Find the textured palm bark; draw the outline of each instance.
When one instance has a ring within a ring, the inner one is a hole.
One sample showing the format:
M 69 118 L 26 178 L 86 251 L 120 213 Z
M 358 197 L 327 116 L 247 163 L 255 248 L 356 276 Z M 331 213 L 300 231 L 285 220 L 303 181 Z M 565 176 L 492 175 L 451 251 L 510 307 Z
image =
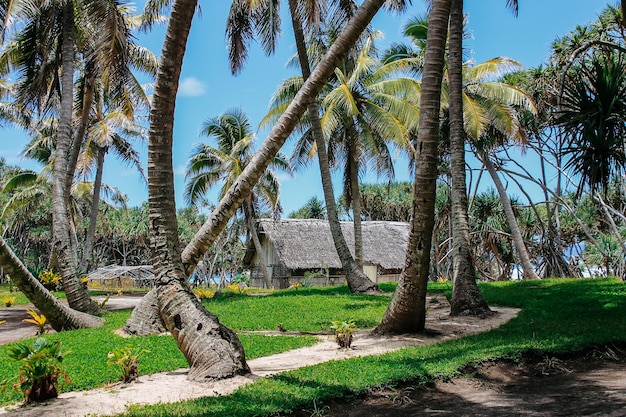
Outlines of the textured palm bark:
M 96 227 L 99 211 L 100 194 L 102 183 L 103 169 L 104 161 L 107 150 L 105 147 L 98 146 L 97 148 L 96 165 L 96 175 L 94 180 L 88 227 L 85 237 L 85 241 L 83 251 L 79 268 L 81 272 L 86 273 L 89 266 L 89 262 L 91 261 L 94 243 Z
M 348 53 L 376 13 L 384 3 L 384 0 L 366 0 L 360 7 L 322 60 L 316 67 L 271 131 L 259 150 L 218 204 L 210 216 L 184 250 L 182 256 L 185 262 L 185 267 L 187 271 L 193 270 L 224 228 L 237 209 L 249 194 L 261 175 L 299 122 L 300 118 L 319 93 L 333 72 L 335 67 Z M 351 267 L 344 270 L 346 274 L 353 274 L 364 277 L 351 288 L 352 291 L 360 291 L 377 290 L 376 284 L 371 282 L 362 272 L 358 274 L 355 262 Z M 346 254 L 340 253 L 340 258 Z
M 182 262 L 185 275 L 189 276 L 207 251 L 225 227 L 228 221 L 247 197 L 262 174 L 295 127 L 304 113 L 332 74 L 336 66 L 347 54 L 363 31 L 383 4 L 385 0 L 366 0 L 326 55 L 313 72 L 279 120 L 251 162 L 227 192 L 212 213 L 182 253 Z M 348 276 L 361 277 L 358 281 L 352 279 L 351 292 L 379 292 L 378 286 L 357 269 L 356 264 L 353 260 L 345 271 Z M 146 324 L 152 322 L 142 318 L 154 316 L 136 310 L 126 324 L 125 329 L 130 332 L 138 332 L 146 331 Z M 141 303 L 135 310 L 150 308 L 151 303 L 147 301 Z M 156 323 L 150 334 L 160 332 Z M 148 295 L 153 298 L 157 290 L 153 289 Z
M 519 257 L 525 279 L 540 279 L 532 266 L 529 254 L 519 227 L 509 198 L 505 188 L 500 179 L 497 172 L 490 159 L 487 153 L 483 152 L 479 152 L 480 160 L 487 169 L 494 183 L 500 198 L 507 221 L 511 230 L 512 241 Z
M 268 289 L 272 288 L 271 274 L 270 274 L 266 259 L 263 253 L 259 238 L 251 205 L 251 200 L 249 197 L 244 204 L 244 215 L 246 219 L 247 227 L 258 257 L 259 264 L 260 264 L 265 284 Z
M 67 179 L 70 174 L 68 170 L 68 156 L 72 139 L 71 130 L 73 99 L 74 43 L 74 27 L 73 4 L 68 2 L 64 7 L 63 18 L 62 65 L 61 81 L 62 85 L 60 113 L 55 152 L 53 192 L 53 245 L 59 261 L 58 265 L 63 279 L 63 285 L 70 307 L 76 310 L 92 314 L 102 314 L 102 309 L 90 297 L 80 281 L 77 272 L 78 263 L 76 249 L 72 244 L 69 208 L 69 188 Z
M 445 50 L 450 10 L 450 0 L 435 0 L 432 4 L 427 35 L 426 51 L 423 70 L 419 127 L 416 147 L 412 218 L 404 267 L 394 296 L 381 322 L 373 332 L 381 334 L 404 333 L 414 333 L 424 330 L 426 314 L 426 291 L 429 274 L 434 216 L 437 169 L 437 152 L 441 91 L 441 86 L 443 75 Z
M 362 272 L 362 250 L 358 251 L 356 231 L 356 215 L 355 219 L 355 257 L 353 258 L 341 229 L 332 183 L 332 179 L 324 135 L 320 120 L 317 102 L 313 100 L 308 107 L 308 112 L 312 130 L 317 149 L 318 161 L 330 230 L 334 245 L 341 262 L 349 288 L 352 293 L 373 293 L 380 292 L 379 287 Z M 310 77 L 311 72 L 304 34 L 298 12 L 296 0 L 289 0 L 290 12 L 298 56 L 304 81 Z
M 163 46 L 150 115 L 148 159 L 149 212 L 152 259 L 155 272 L 156 292 L 161 319 L 177 342 L 179 348 L 187 360 L 190 367 L 188 378 L 192 380 L 205 381 L 220 379 L 249 372 L 243 347 L 234 332 L 221 324 L 218 319 L 203 307 L 187 285 L 187 275 L 182 260 L 177 226 L 172 157 L 173 133 L 175 103 L 186 45 L 191 23 L 197 4 L 197 0 L 176 0 L 173 5 Z
M 359 152 L 359 148 L 357 144 L 353 143 L 351 147 L 351 154 L 353 155 L 353 159 L 350 163 L 349 167 L 350 171 L 351 203 L 353 214 L 353 222 L 355 246 L 354 249 L 355 257 L 355 261 L 359 269 L 363 271 L 363 244 L 361 218 L 361 199 L 359 189 L 359 164 L 358 162 L 360 157 Z
M 102 326 L 103 322 L 101 318 L 74 310 L 62 303 L 47 290 L 28 270 L 12 251 L 3 239 L 0 236 L 0 263 L 6 273 L 10 275 L 12 281 L 27 297 L 33 304 L 46 318 L 48 323 L 57 331 L 96 327 Z
M 468 204 L 466 178 L 465 147 L 465 139 L 463 117 L 463 82 L 462 75 L 463 59 L 462 54 L 463 44 L 463 0 L 452 0 L 450 15 L 449 57 L 448 61 L 449 87 L 450 153 L 451 175 L 452 179 L 451 196 L 452 204 L 453 290 L 451 302 L 451 315 L 485 315 L 491 312 L 476 283 L 476 273 L 470 249 L 470 239 L 468 219 Z

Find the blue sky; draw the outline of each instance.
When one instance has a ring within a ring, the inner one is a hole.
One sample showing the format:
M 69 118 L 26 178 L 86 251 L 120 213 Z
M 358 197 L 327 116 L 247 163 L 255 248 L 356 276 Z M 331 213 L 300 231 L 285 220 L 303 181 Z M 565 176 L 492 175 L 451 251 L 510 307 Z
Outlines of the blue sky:
M 201 123 L 208 118 L 216 116 L 234 107 L 241 107 L 255 127 L 266 112 L 273 93 L 284 78 L 295 75 L 294 70 L 285 68 L 287 60 L 294 52 L 290 23 L 286 16 L 283 20 L 283 35 L 275 55 L 267 58 L 256 44 L 252 45 L 247 63 L 240 75 L 232 76 L 228 68 L 224 31 L 230 1 L 210 1 L 203 3 L 201 12 L 194 19 L 182 74 L 181 86 L 177 100 L 174 143 L 174 159 L 177 205 L 183 208 L 184 167 L 194 144 L 207 138 L 200 138 L 198 134 Z M 556 37 L 565 35 L 577 25 L 583 25 L 595 19 L 600 11 L 613 2 L 594 0 L 520 0 L 519 15 L 516 19 L 505 6 L 505 0 L 465 0 L 465 10 L 468 15 L 469 29 L 474 38 L 465 43 L 472 52 L 472 59 L 479 62 L 498 56 L 506 56 L 516 60 L 527 68 L 538 66 L 548 58 L 550 44 Z M 296 173 L 293 177 L 282 176 L 281 200 L 284 208 L 284 216 L 300 207 L 313 195 L 323 199 L 317 165 L 313 164 L 308 170 Z M 110 155 L 105 163 L 104 181 L 128 194 L 130 206 L 138 205 L 147 199 L 147 187 L 132 170 L 118 164 Z M 424 1 L 415 0 L 404 15 L 391 15 L 381 11 L 374 21 L 373 28 L 383 31 L 385 38 L 377 45 L 382 49 L 391 42 L 401 41 L 401 30 L 408 18 L 425 13 Z M 10 163 L 34 168 L 18 157 L 25 140 L 21 132 L 5 129 L 4 139 L 0 144 L 0 155 Z M 158 28 L 149 34 L 138 36 L 138 41 L 159 55 L 163 38 L 164 28 Z M 405 166 L 397 166 L 398 180 L 410 180 Z M 266 138 L 267 131 L 258 131 L 257 138 L 258 145 Z M 146 145 L 138 145 L 145 165 L 147 150 Z M 289 155 L 291 142 L 283 149 Z M 368 178 L 368 182 L 373 182 L 376 178 Z M 287 9 L 284 1 L 283 12 Z

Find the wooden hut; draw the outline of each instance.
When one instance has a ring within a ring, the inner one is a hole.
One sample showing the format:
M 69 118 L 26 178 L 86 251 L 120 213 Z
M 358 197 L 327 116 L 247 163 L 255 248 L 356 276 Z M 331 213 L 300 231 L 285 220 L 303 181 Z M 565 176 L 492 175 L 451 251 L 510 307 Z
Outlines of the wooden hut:
M 114 265 L 110 265 L 105 267 L 99 268 L 93 271 L 88 274 L 89 283 L 102 287 L 109 288 L 149 288 L 154 286 L 154 275 L 152 265 L 126 266 Z
M 306 219 L 262 219 L 257 222 L 262 249 L 261 254 L 257 253 L 253 245 L 249 244 L 244 260 L 244 266 L 251 270 L 251 286 L 264 287 L 263 273 L 260 266 L 260 255 L 266 260 L 272 279 L 272 287 L 277 288 L 285 288 L 296 282 L 307 282 L 315 286 L 338 285 L 345 283 L 345 276 L 331 236 L 329 224 L 326 220 Z M 401 222 L 362 221 L 364 272 L 375 282 L 397 281 L 404 263 L 410 224 Z M 341 222 L 342 232 L 353 255 L 354 253 L 354 231 L 352 222 Z

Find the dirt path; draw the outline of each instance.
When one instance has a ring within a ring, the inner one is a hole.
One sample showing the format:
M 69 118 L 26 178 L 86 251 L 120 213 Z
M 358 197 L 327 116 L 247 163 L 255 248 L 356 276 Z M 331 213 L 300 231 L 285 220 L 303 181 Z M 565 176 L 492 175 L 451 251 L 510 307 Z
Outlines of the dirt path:
M 343 359 L 358 356 L 380 354 L 411 345 L 429 344 L 474 333 L 482 332 L 498 326 L 511 319 L 518 313 L 518 309 L 496 308 L 497 314 L 485 319 L 471 317 L 449 318 L 449 303 L 443 302 L 430 304 L 427 320 L 427 328 L 436 332 L 431 336 L 372 337 L 366 332 L 357 333 L 351 350 L 339 350 L 335 342 L 327 336 L 320 337 L 320 343 L 311 347 L 298 349 L 267 357 L 255 359 L 248 362 L 253 374 L 247 376 L 242 376 L 212 383 L 195 383 L 186 380 L 187 369 L 182 369 L 171 372 L 142 376 L 138 382 L 124 385 L 118 384 L 104 388 L 86 391 L 62 393 L 58 399 L 41 404 L 22 407 L 16 406 L 0 410 L 0 415 L 26 417 L 53 416 L 74 417 L 92 415 L 109 415 L 123 412 L 129 404 L 152 404 L 162 402 L 171 402 L 207 396 L 225 395 L 254 380 L 300 367 L 337 359 Z

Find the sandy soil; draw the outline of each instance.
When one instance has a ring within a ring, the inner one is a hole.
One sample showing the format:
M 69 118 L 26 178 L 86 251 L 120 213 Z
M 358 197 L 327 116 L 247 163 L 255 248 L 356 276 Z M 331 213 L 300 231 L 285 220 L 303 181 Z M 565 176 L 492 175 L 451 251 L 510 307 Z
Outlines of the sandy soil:
M 172 402 L 206 396 L 225 395 L 256 379 L 305 366 L 332 360 L 384 353 L 411 345 L 429 344 L 470 334 L 486 331 L 502 324 L 514 317 L 518 313 L 518 309 L 504 308 L 495 308 L 497 314 L 483 319 L 472 317 L 449 318 L 449 305 L 443 296 L 435 302 L 430 302 L 426 328 L 432 331 L 427 335 L 412 335 L 389 337 L 373 337 L 366 331 L 358 332 L 355 336 L 352 350 L 339 350 L 336 343 L 328 336 L 320 336 L 320 342 L 314 346 L 248 361 L 253 374 L 210 383 L 194 383 L 186 380 L 187 369 L 182 369 L 171 372 L 141 376 L 137 382 L 129 384 L 116 384 L 95 390 L 61 393 L 59 398 L 42 404 L 25 406 L 17 405 L 0 410 L 0 415 L 6 416 L 37 417 L 44 415 L 69 417 L 103 415 L 109 415 L 123 412 L 129 404 L 152 404 L 162 402 Z

